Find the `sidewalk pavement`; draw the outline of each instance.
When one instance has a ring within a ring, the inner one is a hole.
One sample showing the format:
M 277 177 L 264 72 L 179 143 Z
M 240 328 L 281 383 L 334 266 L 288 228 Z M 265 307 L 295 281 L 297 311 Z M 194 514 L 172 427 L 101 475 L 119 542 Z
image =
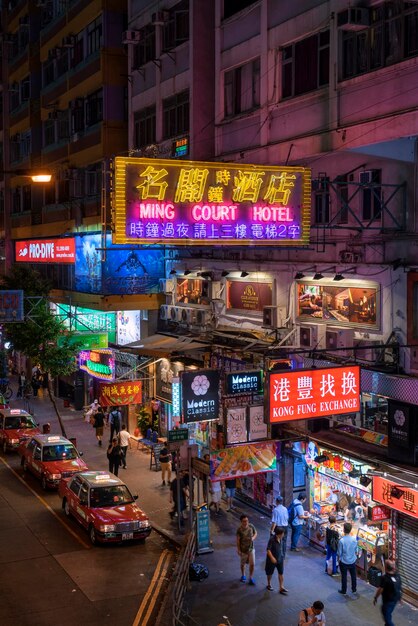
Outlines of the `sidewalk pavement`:
M 330 577 L 325 574 L 324 556 L 317 550 L 308 546 L 307 541 L 302 538 L 300 544 L 303 549 L 301 553 L 287 553 L 285 564 L 285 586 L 289 592 L 287 596 L 279 595 L 277 576 L 271 580 L 275 591 L 266 591 L 266 579 L 264 571 L 265 551 L 269 536 L 270 519 L 237 500 L 234 512 L 226 512 L 224 502 L 219 517 L 211 513 L 211 536 L 213 543 L 214 553 L 196 556 L 196 561 L 203 563 L 209 567 L 209 578 L 200 583 L 192 582 L 185 598 L 185 608 L 198 626 L 215 626 L 224 621 L 223 616 L 227 616 L 232 626 L 264 626 L 268 624 L 297 624 L 299 611 L 311 605 L 314 600 L 324 601 L 327 626 L 370 626 L 384 624 L 379 608 L 372 605 L 375 588 L 363 581 L 358 582 L 358 596 L 349 593 L 344 597 L 336 592 L 340 586 L 340 577 Z M 180 545 L 183 541 L 187 530 L 179 532 L 175 522 L 170 519 L 169 487 L 161 485 L 161 473 L 149 469 L 149 453 L 136 449 L 136 444 L 132 444 L 132 448 L 128 450 L 126 470 L 120 469 L 119 475 L 128 485 L 132 492 L 139 494 L 138 503 L 149 516 L 154 529 Z M 68 436 L 77 440 L 77 448 L 84 453 L 83 458 L 92 469 L 108 469 L 105 446 L 111 431 L 105 429 L 103 447 L 98 447 L 94 429 L 82 419 L 82 412 L 63 407 L 62 400 L 56 399 Z M 257 529 L 255 587 L 240 582 L 239 558 L 236 551 L 236 531 L 241 513 L 246 513 Z M 31 398 L 36 421 L 41 424 L 51 422 L 51 433 L 60 434 L 60 428 L 51 403 L 48 397 Z M 394 615 L 396 626 L 404 626 L 418 623 L 418 611 L 406 603 L 396 607 Z M 23 407 L 23 401 L 16 399 L 11 400 L 11 407 Z

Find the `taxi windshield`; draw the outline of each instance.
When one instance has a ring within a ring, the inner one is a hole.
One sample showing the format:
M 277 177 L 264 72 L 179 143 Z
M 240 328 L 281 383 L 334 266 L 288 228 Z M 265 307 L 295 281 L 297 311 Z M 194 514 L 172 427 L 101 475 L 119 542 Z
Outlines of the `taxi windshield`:
M 74 459 L 78 457 L 77 452 L 73 445 L 69 444 L 63 444 L 59 445 L 47 445 L 43 447 L 43 461 L 60 461 Z
M 134 500 L 128 488 L 124 485 L 117 485 L 113 486 L 93 487 L 90 492 L 90 506 L 93 508 L 115 507 L 132 503 Z
M 5 418 L 5 430 L 20 429 L 29 429 L 36 428 L 36 425 L 32 417 L 28 416 L 20 415 L 22 416 L 9 416 Z

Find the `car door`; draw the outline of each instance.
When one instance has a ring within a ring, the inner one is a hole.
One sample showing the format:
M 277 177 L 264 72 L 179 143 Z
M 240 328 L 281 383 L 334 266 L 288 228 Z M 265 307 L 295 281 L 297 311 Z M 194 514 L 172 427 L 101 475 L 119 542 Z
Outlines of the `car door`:
M 79 495 L 76 514 L 79 521 L 84 527 L 88 528 L 88 506 L 89 502 L 88 501 L 89 491 L 88 486 L 86 482 L 82 480 Z
M 67 499 L 69 503 L 70 509 L 72 514 L 78 519 L 77 508 L 79 504 L 79 494 L 82 481 L 79 476 L 75 476 L 71 481 L 67 490 Z
M 28 463 L 31 468 L 33 472 L 36 476 L 40 476 L 42 472 L 41 451 L 41 445 L 37 442 L 36 442 L 31 454 L 30 452 L 28 458 Z

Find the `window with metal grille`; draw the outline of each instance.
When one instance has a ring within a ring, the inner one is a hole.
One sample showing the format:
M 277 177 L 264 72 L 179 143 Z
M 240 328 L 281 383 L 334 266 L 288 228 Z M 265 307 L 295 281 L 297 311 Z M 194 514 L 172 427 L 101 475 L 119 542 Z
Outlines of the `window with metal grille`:
M 31 185 L 26 185 L 22 187 L 22 208 L 23 212 L 27 211 L 31 211 L 32 207 L 32 189 Z
M 13 189 L 12 194 L 12 212 L 15 214 L 19 213 L 23 210 L 22 209 L 21 187 L 17 187 Z
M 102 17 L 101 15 L 92 22 L 87 26 L 87 57 L 100 49 L 102 45 Z
M 250 62 L 226 72 L 224 76 L 224 87 L 225 117 L 231 117 L 241 113 L 253 110 L 260 106 L 260 59 L 256 59 Z
M 102 121 L 103 117 L 103 90 L 101 89 L 88 96 L 86 102 L 86 126 L 90 126 Z
M 381 170 L 375 169 L 377 170 L 370 170 L 370 182 L 361 190 L 362 198 L 362 217 L 363 221 L 368 221 L 372 220 L 375 221 L 381 219 L 382 205 L 382 189 L 380 185 L 381 183 Z
M 315 224 L 328 224 L 330 220 L 330 196 L 329 191 L 324 191 L 315 193 Z
M 336 177 L 335 182 L 335 188 L 337 192 L 337 222 L 340 224 L 348 224 L 348 203 L 349 197 L 348 176 L 345 174 Z
M 134 148 L 139 149 L 147 146 L 156 142 L 156 107 L 154 105 L 140 110 L 134 113 Z
M 132 69 L 137 69 L 156 58 L 156 39 L 155 32 L 156 28 L 152 23 L 140 29 L 140 39 L 137 45 L 133 46 L 133 58 Z
M 56 77 L 59 78 L 67 72 L 69 68 L 69 52 L 68 48 L 62 48 L 58 57 L 56 61 Z
M 84 58 L 84 33 L 82 30 L 76 37 L 75 45 L 72 49 L 71 66 L 76 67 Z
M 56 140 L 55 135 L 55 121 L 53 120 L 46 120 L 44 123 L 44 147 L 46 147 L 54 144 Z
M 183 0 L 168 11 L 168 19 L 165 21 L 163 29 L 163 50 L 170 50 L 189 40 L 189 0 Z
M 329 30 L 325 30 L 285 47 L 282 51 L 282 98 L 294 97 L 317 89 L 329 84 L 329 43 L 330 39 Z
M 72 115 L 72 132 L 75 133 L 83 131 L 85 127 L 85 113 L 84 98 L 77 98 L 71 111 Z
M 186 90 L 172 97 L 163 100 L 163 138 L 167 139 L 189 131 L 189 91 Z
M 54 61 L 53 59 L 49 59 L 43 63 L 42 71 L 43 77 L 43 87 L 45 87 L 52 83 L 55 79 L 55 68 Z

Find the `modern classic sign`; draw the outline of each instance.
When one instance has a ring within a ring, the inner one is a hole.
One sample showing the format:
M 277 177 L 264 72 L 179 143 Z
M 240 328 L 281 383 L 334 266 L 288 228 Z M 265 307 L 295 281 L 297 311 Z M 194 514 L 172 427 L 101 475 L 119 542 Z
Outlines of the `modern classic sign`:
M 262 392 L 263 388 L 263 379 L 261 370 L 257 370 L 255 371 L 230 373 L 226 375 L 226 393 L 230 395 L 236 394 L 251 393 L 257 394 Z
M 270 423 L 275 423 L 301 419 L 306 419 L 337 414 L 352 413 L 360 410 L 359 392 L 360 388 L 360 366 L 349 366 L 324 369 L 293 371 L 269 374 L 269 417 Z
M 15 260 L 19 263 L 45 263 L 70 264 L 75 263 L 75 238 L 61 238 L 58 239 L 24 240 L 15 242 Z
M 139 243 L 157 243 L 183 245 L 207 243 L 226 245 L 236 244 L 287 245 L 306 245 L 309 241 L 310 205 L 310 170 L 302 167 L 270 166 L 189 161 L 179 162 L 169 160 L 116 157 L 114 161 L 115 166 L 114 223 L 114 244 Z
M 197 370 L 190 372 L 183 372 L 181 376 L 183 409 L 183 420 L 185 423 L 208 420 L 218 419 L 220 406 L 219 397 L 220 375 L 219 371 L 211 370 Z

